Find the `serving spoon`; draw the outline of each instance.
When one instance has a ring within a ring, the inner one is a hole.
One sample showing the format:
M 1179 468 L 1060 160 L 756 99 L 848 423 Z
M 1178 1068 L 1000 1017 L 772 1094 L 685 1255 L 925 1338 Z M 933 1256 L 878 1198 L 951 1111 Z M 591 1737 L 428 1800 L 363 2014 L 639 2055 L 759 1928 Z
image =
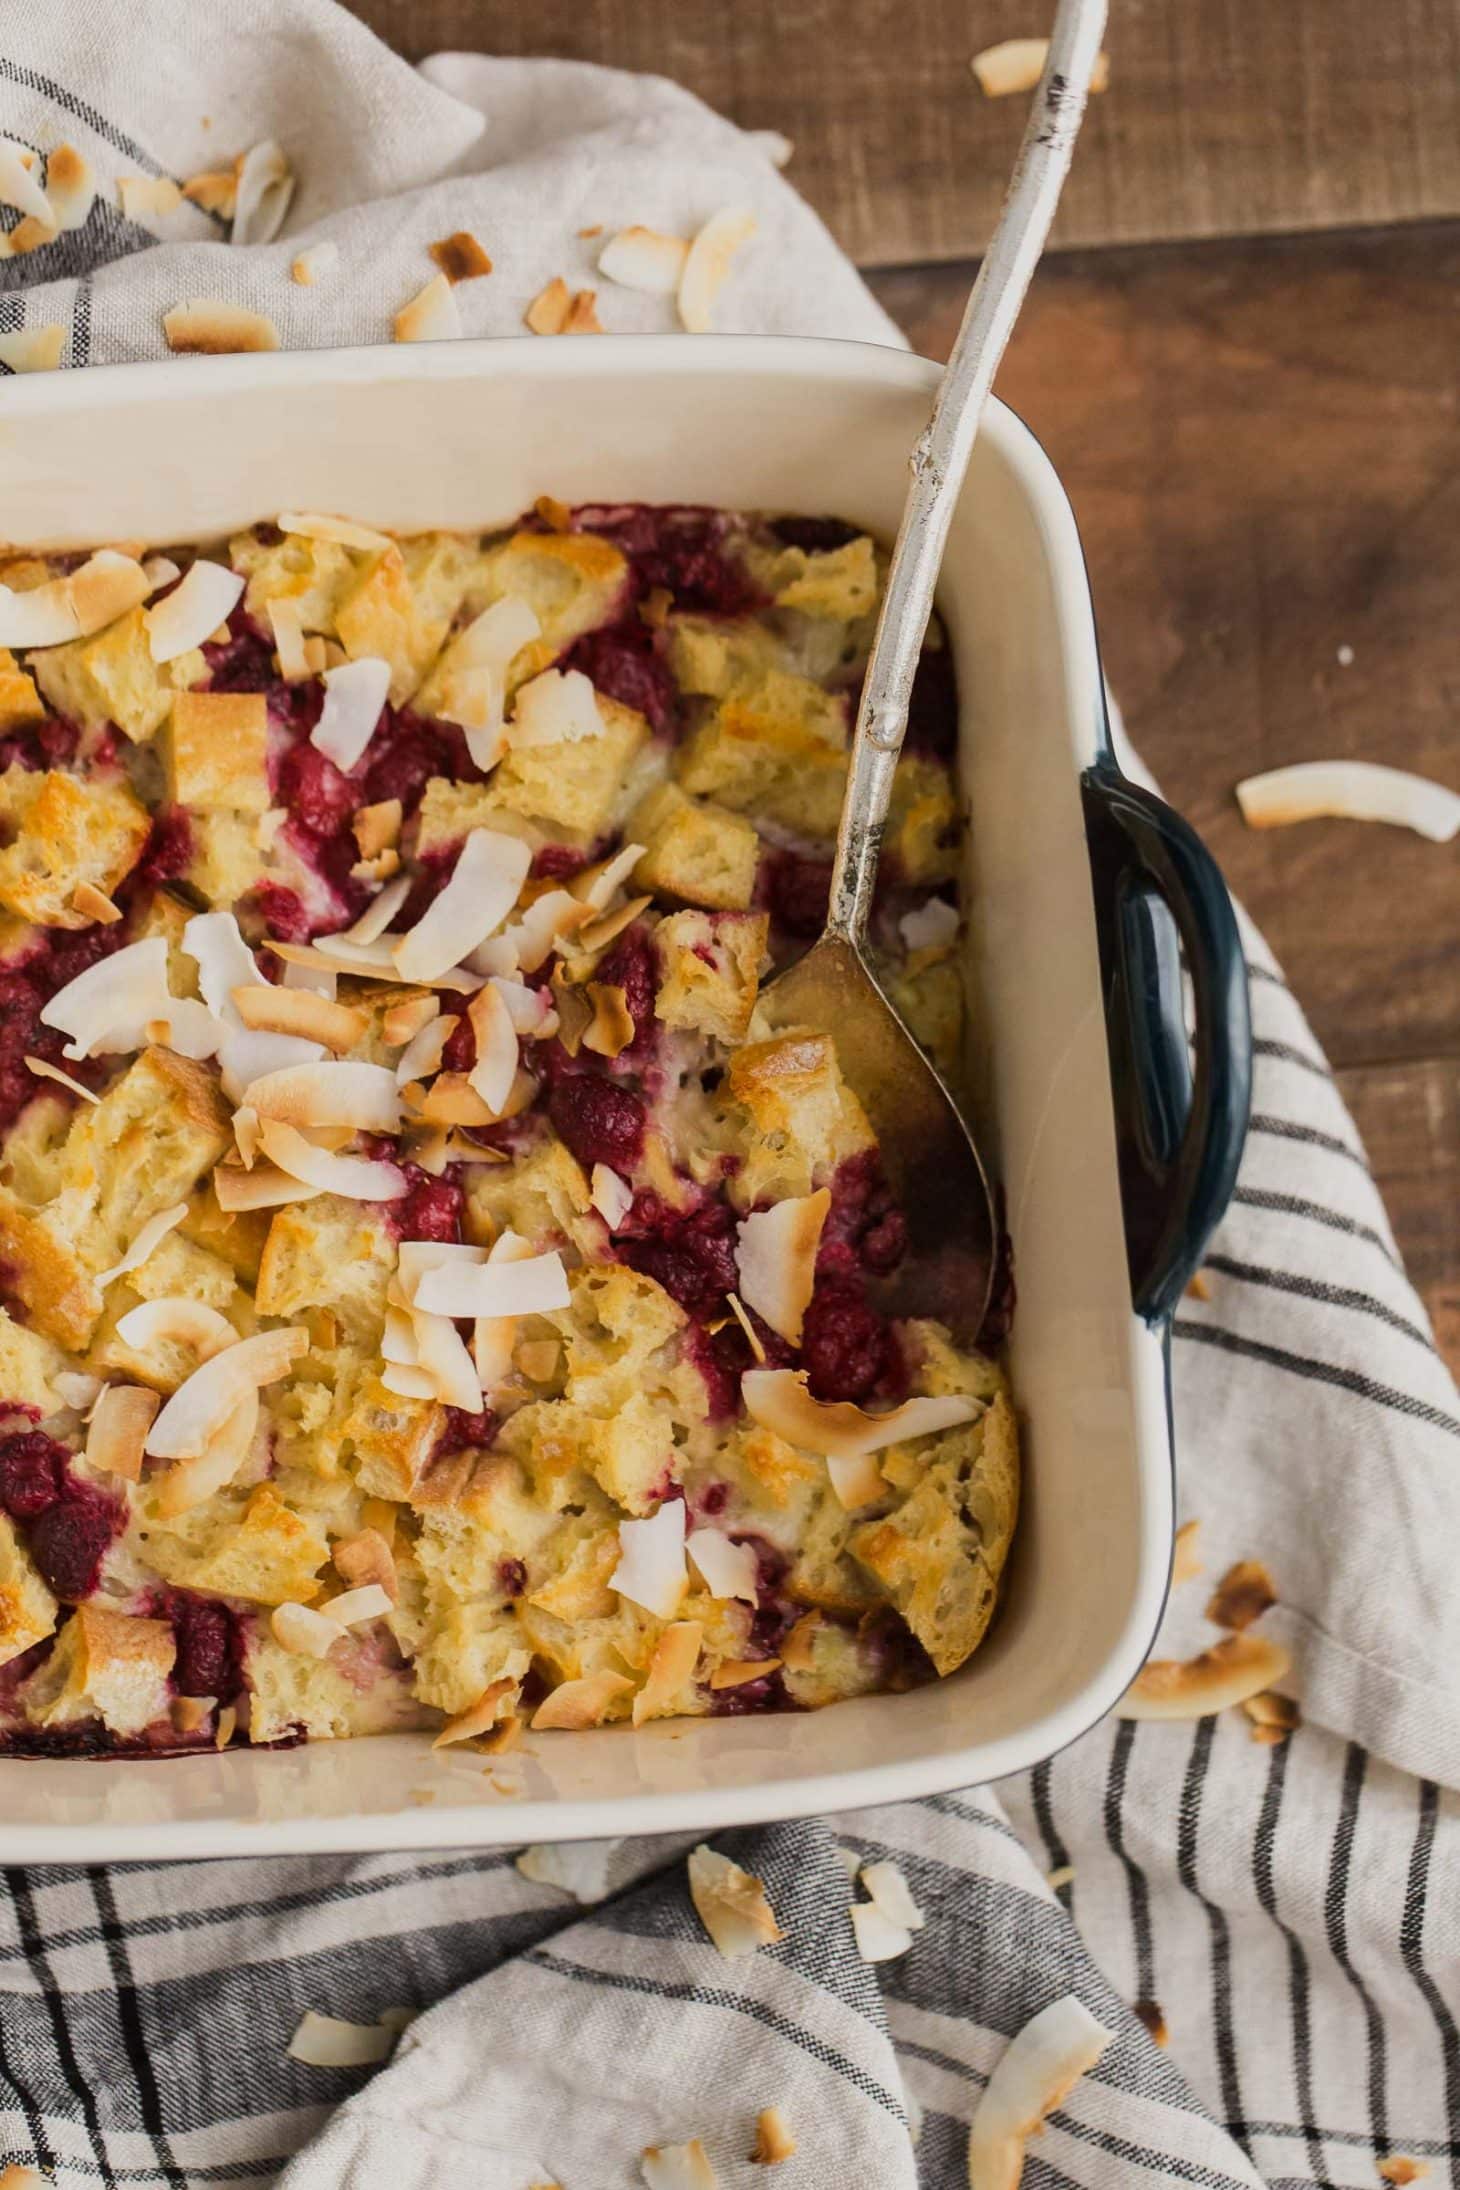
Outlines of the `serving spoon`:
M 976 1338 L 986 1316 L 997 1262 L 997 1229 L 987 1179 L 972 1136 L 945 1083 L 888 999 L 867 959 L 867 933 L 882 840 L 918 662 L 947 536 L 990 388 L 1047 237 L 1073 152 L 1106 20 L 1107 0 L 1060 0 L 1042 73 L 1000 217 L 979 271 L 929 419 L 911 454 L 912 482 L 898 532 L 861 695 L 831 879 L 828 916 L 821 938 L 761 992 L 770 1026 L 832 1031 L 842 1072 L 865 1108 L 907 1225 L 908 1251 L 885 1304 L 896 1314 L 935 1314 L 968 1342 Z

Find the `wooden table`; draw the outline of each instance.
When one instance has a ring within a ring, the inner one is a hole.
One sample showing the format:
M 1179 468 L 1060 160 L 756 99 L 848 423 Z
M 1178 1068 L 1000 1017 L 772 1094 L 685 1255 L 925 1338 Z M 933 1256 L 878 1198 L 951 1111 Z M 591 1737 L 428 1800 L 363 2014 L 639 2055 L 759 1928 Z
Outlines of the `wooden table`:
M 1090 560 L 1107 664 L 1135 738 L 1173 800 L 1203 833 L 1283 962 L 1337 1071 L 1443 1349 L 1460 1369 L 1460 851 L 1389 829 L 1326 822 L 1261 834 L 1244 828 L 1231 793 L 1239 776 L 1286 761 L 1346 754 L 1418 769 L 1460 787 L 1460 466 L 1456 459 L 1460 257 L 1460 18 L 1448 0 L 1111 0 L 1111 88 L 1092 108 L 1060 230 L 1067 247 L 1043 268 L 999 385 L 1046 445 L 1070 490 Z M 453 45 L 503 52 L 551 52 L 671 73 L 746 125 L 782 128 L 797 147 L 789 173 L 871 274 L 873 287 L 921 351 L 945 354 L 1017 140 L 1021 102 L 986 102 L 966 73 L 969 54 L 995 39 L 1038 30 L 1052 0 L 642 0 L 355 0 L 357 11 L 410 56 Z

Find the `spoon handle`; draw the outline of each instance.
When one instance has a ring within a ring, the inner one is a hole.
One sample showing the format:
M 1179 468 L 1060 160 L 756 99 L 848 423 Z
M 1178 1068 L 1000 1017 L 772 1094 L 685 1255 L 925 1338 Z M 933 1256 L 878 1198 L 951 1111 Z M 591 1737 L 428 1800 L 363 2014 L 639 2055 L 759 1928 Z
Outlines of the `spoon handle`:
M 862 691 L 832 876 L 826 933 L 859 943 L 865 934 L 898 754 L 905 734 L 912 687 L 948 532 L 987 397 L 1045 242 L 1069 166 L 1106 20 L 1107 0 L 1060 0 L 1045 62 L 1001 215 L 980 268 L 929 419 L 910 457 L 913 478 L 890 563 L 887 584 Z

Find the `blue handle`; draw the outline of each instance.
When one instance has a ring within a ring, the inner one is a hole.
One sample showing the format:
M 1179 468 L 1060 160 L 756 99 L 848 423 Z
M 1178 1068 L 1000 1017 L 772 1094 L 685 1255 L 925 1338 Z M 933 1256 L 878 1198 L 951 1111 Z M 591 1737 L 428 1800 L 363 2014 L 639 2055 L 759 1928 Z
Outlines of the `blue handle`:
M 1108 755 L 1086 771 L 1082 781 L 1114 1098 L 1118 1159 L 1133 1307 L 1151 1323 L 1168 1319 L 1202 1257 L 1205 1243 L 1230 1200 L 1246 1134 L 1251 1087 L 1251 1031 L 1246 969 L 1235 914 L 1219 869 L 1188 824 L 1158 798 L 1124 776 Z M 1188 1042 L 1183 1004 L 1182 957 L 1194 1007 L 1194 1045 Z

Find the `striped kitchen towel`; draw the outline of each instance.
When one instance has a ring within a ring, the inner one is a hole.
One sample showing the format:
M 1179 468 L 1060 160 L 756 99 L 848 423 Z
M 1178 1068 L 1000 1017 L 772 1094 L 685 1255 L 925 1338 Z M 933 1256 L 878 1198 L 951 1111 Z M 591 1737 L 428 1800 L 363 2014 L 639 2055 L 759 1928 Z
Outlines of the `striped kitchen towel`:
M 1209 1584 L 1239 1557 L 1265 1560 L 1283 1598 L 1265 1622 L 1291 1649 L 1304 1724 L 1269 1747 L 1238 1714 L 1184 1724 L 1110 1722 L 1016 1783 L 899 1807 L 716 1837 L 716 1845 L 763 1880 L 786 1937 L 747 1960 L 722 1960 L 690 1907 L 682 1841 L 598 1846 L 570 1866 L 583 1902 L 495 1853 L 9 1871 L 0 1900 L 0 2155 L 67 2185 L 263 2185 L 283 2175 L 287 2190 L 624 2190 L 645 2180 L 641 2151 L 700 2139 L 724 2190 L 767 2180 L 750 2155 L 759 2111 L 778 2106 L 799 2149 L 772 2180 L 795 2190 L 945 2190 L 965 2181 L 968 2121 L 1010 2037 L 1051 2000 L 1074 1992 L 1114 2037 L 1028 2149 L 1029 2190 L 1173 2184 L 1301 2186 L 1460 2181 L 1459 1596 L 1449 1573 L 1460 1530 L 1460 1404 L 1402 1268 L 1352 1124 L 1300 1010 L 1249 928 L 1257 1057 L 1254 1127 L 1235 1201 L 1208 1261 L 1208 1298 L 1185 1302 L 1173 1338 L 1183 1518 L 1198 1518 L 1207 1579 L 1176 1588 L 1159 1650 L 1186 1656 L 1215 1637 L 1203 1618 Z M 141 226 L 105 191 L 83 227 L 0 265 L 0 333 L 58 325 L 64 367 L 162 352 L 161 310 L 200 292 L 270 313 L 288 345 L 378 340 L 421 279 L 423 243 L 460 226 L 489 238 L 498 273 L 457 291 L 468 333 L 516 333 L 524 303 L 554 275 L 592 280 L 585 227 L 638 220 L 679 233 L 725 202 L 752 204 L 761 229 L 716 308 L 722 326 L 893 339 L 893 331 L 767 153 L 672 85 L 574 66 L 445 55 L 415 74 L 327 0 L 0 0 L 0 130 L 41 154 L 70 141 L 102 174 L 187 175 L 271 134 L 293 155 L 300 185 L 281 241 L 233 250 L 192 210 Z M 870 1966 L 855 1952 L 848 1863 L 897 1862 L 925 1918 L 907 1954 Z M 308 2010 L 367 2026 L 414 2016 L 387 2064 L 325 2069 L 285 2051 Z M 668 326 L 664 302 L 616 289 L 601 314 L 618 329 Z M 287 282 L 288 260 L 319 240 L 339 246 L 336 275 L 311 291 Z

